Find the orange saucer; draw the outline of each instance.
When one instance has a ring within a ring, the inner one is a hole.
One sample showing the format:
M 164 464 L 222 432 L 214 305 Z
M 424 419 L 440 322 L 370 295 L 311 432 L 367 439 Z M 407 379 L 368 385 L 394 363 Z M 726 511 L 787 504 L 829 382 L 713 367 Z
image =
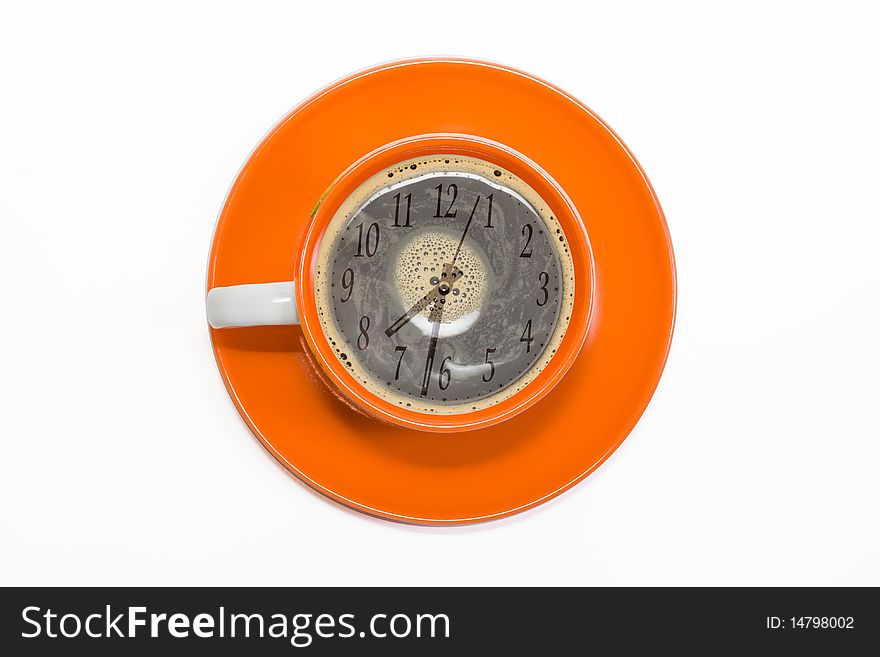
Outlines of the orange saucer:
M 258 439 L 291 472 L 318 491 L 347 506 L 387 519 L 426 524 L 457 524 L 500 518 L 534 506 L 569 488 L 593 471 L 625 438 L 646 407 L 662 372 L 672 335 L 675 307 L 675 275 L 672 249 L 661 208 L 643 171 L 617 136 L 583 105 L 557 88 L 512 68 L 468 60 L 432 60 L 397 61 L 349 76 L 309 98 L 280 122 L 254 151 L 232 187 L 216 227 L 208 271 L 208 287 L 294 279 L 296 255 L 315 206 L 337 177 L 362 156 L 397 140 L 435 133 L 465 134 L 501 142 L 536 162 L 561 186 L 576 207 L 592 244 L 595 273 L 592 319 L 583 349 L 560 383 L 541 402 L 517 416 L 487 429 L 453 434 L 430 433 L 388 425 L 358 412 L 343 401 L 314 361 L 299 325 L 210 330 L 217 362 L 232 399 Z

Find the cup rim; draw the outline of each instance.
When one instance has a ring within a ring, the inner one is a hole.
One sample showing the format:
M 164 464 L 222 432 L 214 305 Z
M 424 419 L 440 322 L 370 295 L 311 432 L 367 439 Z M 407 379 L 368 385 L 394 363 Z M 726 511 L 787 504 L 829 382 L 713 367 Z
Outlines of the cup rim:
M 483 137 L 457 133 L 431 133 L 408 137 L 383 145 L 360 158 L 338 176 L 317 202 L 297 252 L 294 286 L 301 326 L 311 355 L 334 386 L 351 402 L 371 416 L 398 426 L 424 431 L 449 433 L 486 428 L 515 417 L 541 400 L 559 383 L 575 361 L 586 339 L 593 313 L 595 290 L 595 266 L 588 234 L 576 208 L 559 184 L 535 162 L 507 146 Z M 574 264 L 575 293 L 568 327 L 551 359 L 538 375 L 513 395 L 487 408 L 450 415 L 431 414 L 402 407 L 382 398 L 368 389 L 347 370 L 336 356 L 320 325 L 315 292 L 315 276 L 318 249 L 325 232 L 339 207 L 359 185 L 373 176 L 405 160 L 439 154 L 460 155 L 479 158 L 509 171 L 531 186 L 548 205 L 565 234 Z

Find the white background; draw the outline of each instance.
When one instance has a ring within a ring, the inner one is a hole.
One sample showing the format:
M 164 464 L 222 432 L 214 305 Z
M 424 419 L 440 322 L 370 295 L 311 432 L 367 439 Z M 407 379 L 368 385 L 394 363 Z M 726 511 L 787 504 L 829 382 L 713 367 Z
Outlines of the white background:
M 742 3 L 646 3 L 468 2 L 332 3 L 2 3 L 0 36 L 0 584 L 315 584 L 880 584 L 880 382 L 880 195 L 877 15 L 870 4 Z M 413 528 L 372 519 L 328 503 L 286 474 L 252 437 L 229 400 L 214 364 L 204 317 L 204 281 L 210 237 L 225 194 L 244 159 L 269 128 L 303 97 L 347 73 L 401 56 L 462 55 L 501 61 L 541 76 L 583 100 L 617 131 L 643 164 L 665 208 L 677 257 L 680 290 L 677 329 L 666 373 L 649 409 L 622 448 L 590 479 L 543 507 L 504 521 L 458 529 Z

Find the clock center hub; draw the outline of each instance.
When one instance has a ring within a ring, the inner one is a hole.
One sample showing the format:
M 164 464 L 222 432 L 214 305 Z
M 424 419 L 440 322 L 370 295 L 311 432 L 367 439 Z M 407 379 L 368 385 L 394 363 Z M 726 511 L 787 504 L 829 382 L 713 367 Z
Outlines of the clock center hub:
M 416 233 L 408 240 L 400 251 L 394 269 L 394 286 L 401 299 L 401 308 L 409 308 L 433 290 L 439 294 L 443 304 L 442 324 L 449 324 L 480 311 L 489 288 L 489 270 L 486 257 L 482 250 L 469 239 L 465 239 L 455 256 L 461 234 L 434 228 Z M 428 305 L 419 314 L 429 319 L 433 305 Z

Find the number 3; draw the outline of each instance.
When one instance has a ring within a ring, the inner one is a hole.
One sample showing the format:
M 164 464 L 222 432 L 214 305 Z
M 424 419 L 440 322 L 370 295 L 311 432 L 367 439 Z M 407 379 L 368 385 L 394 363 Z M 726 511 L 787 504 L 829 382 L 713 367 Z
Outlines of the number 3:
M 540 306 L 544 306 L 547 302 L 549 298 L 549 293 L 547 287 L 549 280 L 549 274 L 543 270 L 539 275 L 539 280 L 541 283 L 540 291 L 543 293 L 543 299 L 537 299 L 537 304 L 540 308 Z

